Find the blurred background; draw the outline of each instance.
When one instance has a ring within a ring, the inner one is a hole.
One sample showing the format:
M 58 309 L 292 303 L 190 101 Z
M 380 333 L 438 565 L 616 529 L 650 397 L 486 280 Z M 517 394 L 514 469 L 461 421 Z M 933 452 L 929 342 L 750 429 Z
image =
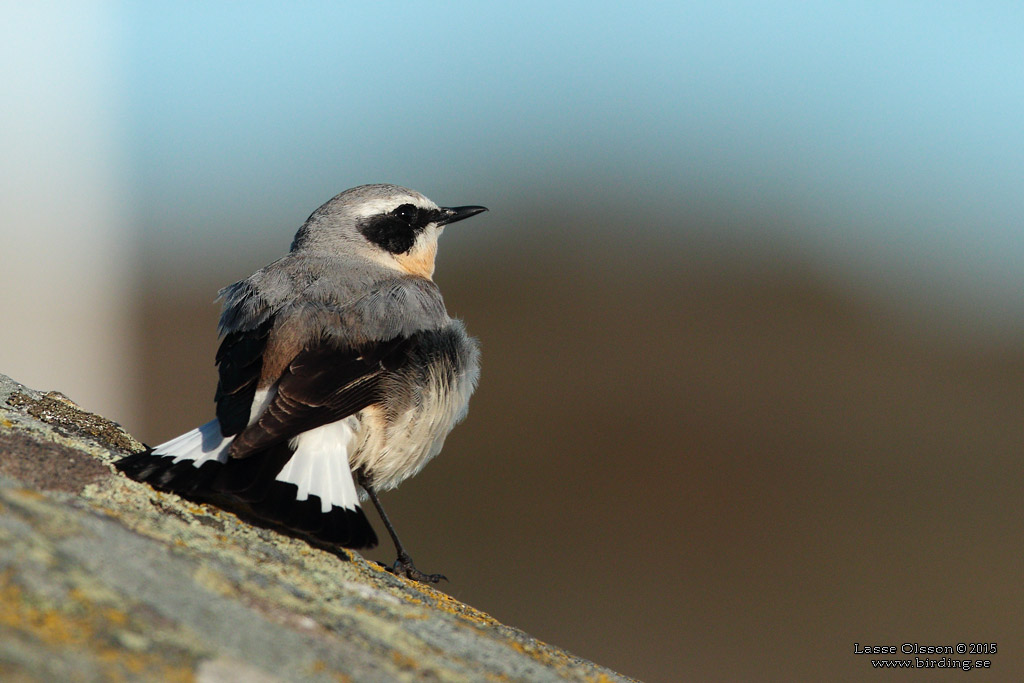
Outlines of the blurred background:
M 421 569 L 448 573 L 450 594 L 572 652 L 644 680 L 861 680 L 872 674 L 853 644 L 999 642 L 991 676 L 1019 680 L 1024 664 L 1010 653 L 1022 640 L 1021 453 L 1024 442 L 1024 126 L 1024 8 L 1014 2 L 768 2 L 690 3 L 338 3 L 42 2 L 5 5 L 0 23 L 0 237 L 0 371 L 38 389 L 56 389 L 156 444 L 212 416 L 217 290 L 283 254 L 304 217 L 340 190 L 368 182 L 392 182 L 418 189 L 442 204 L 484 204 L 492 212 L 446 231 L 436 273 L 449 307 L 483 343 L 483 376 L 467 422 L 453 432 L 441 457 L 384 501 Z M 388 546 L 367 555 L 391 561 Z

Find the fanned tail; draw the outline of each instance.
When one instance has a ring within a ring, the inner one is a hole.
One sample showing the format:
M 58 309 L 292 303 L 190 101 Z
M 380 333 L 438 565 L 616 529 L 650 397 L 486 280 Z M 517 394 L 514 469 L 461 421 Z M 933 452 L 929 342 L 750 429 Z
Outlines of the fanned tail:
M 360 505 L 347 458 L 347 447 L 353 436 L 350 428 L 337 423 L 307 432 L 294 440 L 296 445 L 278 444 L 241 459 L 229 457 L 228 453 L 233 437 L 223 437 L 216 419 L 160 445 L 121 459 L 115 466 L 132 479 L 197 500 L 207 501 L 297 533 L 319 543 L 350 548 L 371 548 L 377 544 L 377 538 Z

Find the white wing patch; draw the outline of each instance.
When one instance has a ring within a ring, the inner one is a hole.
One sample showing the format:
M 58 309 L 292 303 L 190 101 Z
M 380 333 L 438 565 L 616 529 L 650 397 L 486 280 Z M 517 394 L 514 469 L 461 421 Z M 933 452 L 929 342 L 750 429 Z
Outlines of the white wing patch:
M 353 417 L 319 427 L 296 436 L 289 444 L 296 451 L 277 476 L 275 480 L 298 485 L 297 500 L 307 500 L 311 494 L 320 497 L 322 513 L 330 512 L 332 505 L 353 510 L 358 507 L 358 497 L 348 461 L 350 450 L 356 442 L 356 433 L 354 429 L 359 423 Z

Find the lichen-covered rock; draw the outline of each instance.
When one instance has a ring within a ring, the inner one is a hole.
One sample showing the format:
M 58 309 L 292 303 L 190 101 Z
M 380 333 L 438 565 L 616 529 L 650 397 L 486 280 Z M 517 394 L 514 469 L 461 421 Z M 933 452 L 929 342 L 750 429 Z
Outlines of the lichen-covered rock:
M 617 681 L 624 677 L 539 641 L 429 587 L 398 579 L 355 553 L 332 554 L 276 532 L 246 524 L 229 513 L 154 490 L 117 474 L 112 465 L 121 455 L 143 447 L 117 425 L 80 409 L 60 394 L 41 395 L 0 375 L 0 680 L 162 680 L 235 681 L 327 680 L 376 681 L 428 680 Z

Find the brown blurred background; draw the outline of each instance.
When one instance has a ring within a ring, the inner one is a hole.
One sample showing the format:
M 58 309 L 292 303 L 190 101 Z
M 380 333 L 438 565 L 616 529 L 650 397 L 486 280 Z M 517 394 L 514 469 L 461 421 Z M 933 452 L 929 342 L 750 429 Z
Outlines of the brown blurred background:
M 483 375 L 466 422 L 452 433 L 440 458 L 384 500 L 420 568 L 449 574 L 445 590 L 509 624 L 643 680 L 866 680 L 876 675 L 854 644 L 998 642 L 991 672 L 969 672 L 972 680 L 1024 680 L 1021 451 L 1024 444 L 1024 126 L 1024 60 L 1019 58 L 1024 12 L 1013 3 L 790 3 L 774 0 L 721 3 L 588 2 L 450 3 L 132 3 L 53 0 L 5 7 L 0 37 L 0 371 L 38 389 L 57 389 L 154 444 L 212 418 L 217 290 L 283 254 L 303 218 L 338 191 L 366 182 L 393 182 L 420 190 L 442 205 L 485 204 L 491 212 L 451 228 L 442 240 L 437 277 L 450 308 L 483 343 Z M 919 680 L 928 672 L 877 675 Z M 369 556 L 391 561 L 387 545 Z

